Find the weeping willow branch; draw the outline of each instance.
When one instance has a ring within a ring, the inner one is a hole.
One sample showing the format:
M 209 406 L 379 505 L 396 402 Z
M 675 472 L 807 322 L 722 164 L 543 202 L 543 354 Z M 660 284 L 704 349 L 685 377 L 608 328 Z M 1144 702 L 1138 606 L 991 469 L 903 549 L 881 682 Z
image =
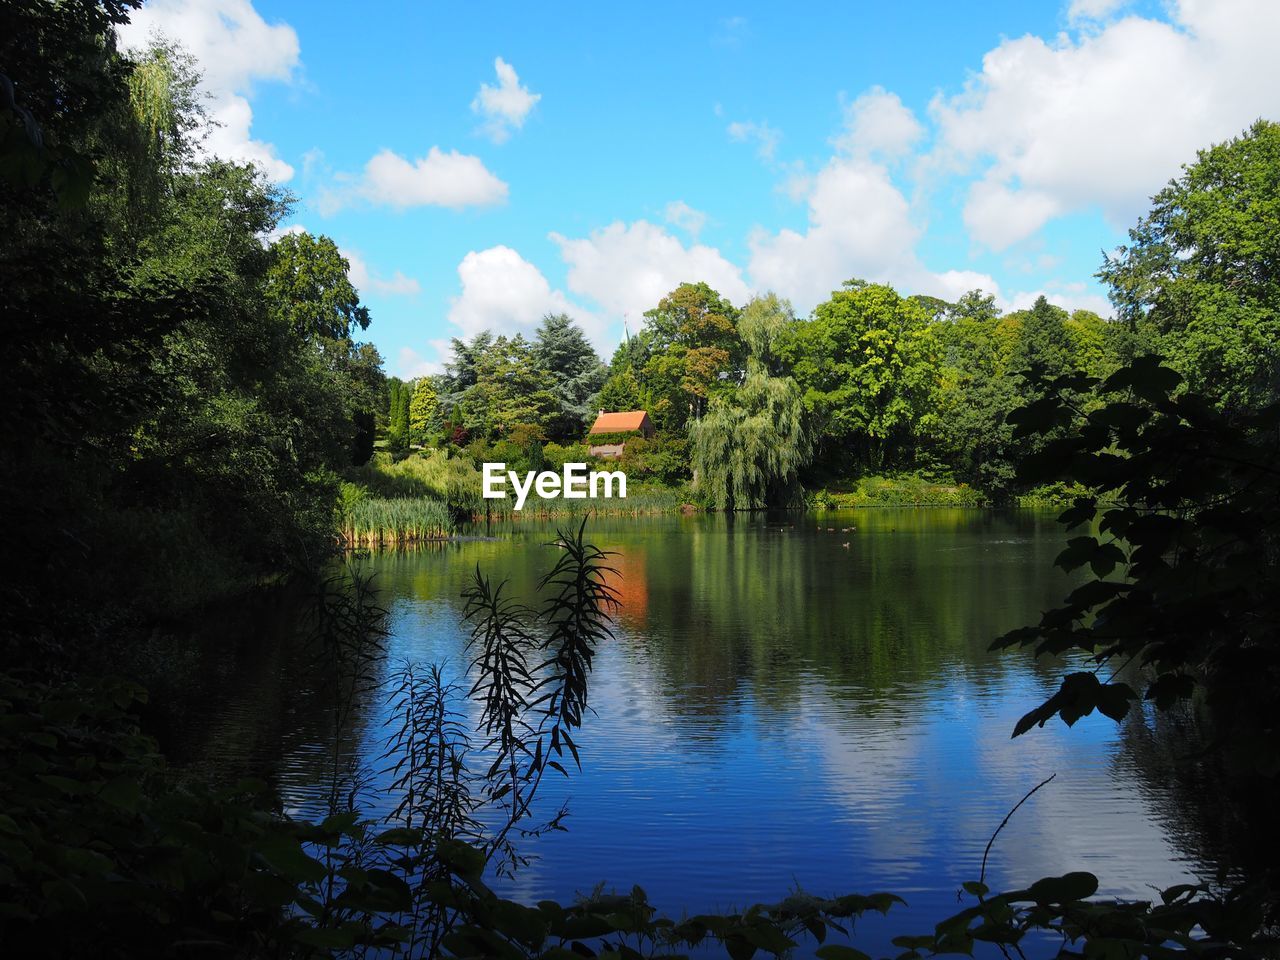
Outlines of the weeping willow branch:
M 733 395 L 715 400 L 707 414 L 690 428 L 698 487 L 722 510 L 756 510 L 768 505 L 785 506 L 797 504 L 801 495 L 799 472 L 809 461 L 814 447 L 806 424 L 800 389 L 790 377 L 771 377 L 762 364 L 752 358 L 744 382 Z

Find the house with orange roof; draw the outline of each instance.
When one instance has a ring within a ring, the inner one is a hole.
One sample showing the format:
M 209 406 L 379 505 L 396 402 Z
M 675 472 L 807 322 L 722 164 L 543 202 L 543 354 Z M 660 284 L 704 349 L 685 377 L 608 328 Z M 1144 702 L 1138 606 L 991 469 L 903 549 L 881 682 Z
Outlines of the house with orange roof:
M 589 455 L 606 458 L 615 458 L 621 456 L 625 446 L 625 440 L 617 435 L 634 434 L 647 438 L 652 437 L 656 431 L 646 411 L 605 412 L 601 410 L 589 432 L 589 436 L 607 436 L 615 442 L 597 444 L 589 447 Z

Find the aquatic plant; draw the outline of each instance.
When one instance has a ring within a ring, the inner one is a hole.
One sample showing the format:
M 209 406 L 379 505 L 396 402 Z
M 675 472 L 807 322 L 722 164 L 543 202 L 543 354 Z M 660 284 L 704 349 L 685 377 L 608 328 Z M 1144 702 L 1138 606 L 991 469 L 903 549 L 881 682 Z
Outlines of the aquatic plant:
M 350 502 L 342 519 L 340 531 L 343 541 L 349 545 L 362 546 L 373 546 L 447 537 L 454 529 L 454 519 L 446 503 L 433 497 L 420 496 L 394 499 L 378 498 L 361 498 Z

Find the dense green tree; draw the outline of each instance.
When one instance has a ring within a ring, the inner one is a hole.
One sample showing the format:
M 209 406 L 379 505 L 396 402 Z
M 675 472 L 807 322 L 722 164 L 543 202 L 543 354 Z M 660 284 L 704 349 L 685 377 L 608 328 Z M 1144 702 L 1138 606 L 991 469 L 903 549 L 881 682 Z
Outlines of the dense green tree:
M 705 413 L 710 396 L 735 384 L 739 378 L 745 351 L 736 328 L 737 310 L 706 283 L 684 283 L 663 298 L 656 307 L 646 313 L 646 347 L 649 355 L 640 378 L 656 409 L 648 411 L 661 427 L 678 430 Z
M 559 400 L 549 387 L 547 374 L 537 366 L 530 343 L 518 334 L 510 339 L 504 336 L 482 340 L 483 334 L 472 341 L 472 345 L 483 342 L 483 352 L 473 358 L 474 383 L 463 391 L 457 405 L 463 427 L 472 435 L 491 438 L 500 437 L 519 424 L 535 425 L 544 430 L 560 414 Z
M 394 451 L 402 451 L 407 449 L 409 441 L 409 418 L 413 389 L 412 381 L 406 382 L 397 377 L 388 377 L 387 444 Z
M 349 265 L 331 238 L 303 233 L 286 233 L 272 244 L 273 261 L 266 274 L 265 297 L 276 322 L 286 325 L 296 336 L 310 345 L 341 394 L 341 402 L 346 408 L 345 418 L 351 423 L 352 462 L 365 463 L 372 451 L 377 414 L 387 406 L 386 391 L 381 358 L 373 344 L 355 342 L 354 333 L 368 329 L 369 310 L 360 304 L 358 294 L 348 277 Z
M 1137 348 L 1162 353 L 1185 378 L 1189 388 L 1208 397 L 1225 410 L 1253 410 L 1275 398 L 1280 380 L 1280 188 L 1280 124 L 1260 119 L 1242 136 L 1199 152 L 1197 160 L 1153 198 L 1152 210 L 1130 232 L 1130 243 L 1108 258 L 1098 275 L 1108 284 L 1119 315 L 1139 332 Z
M 1016 446 L 1005 417 L 1020 404 L 1017 382 L 1009 375 L 1009 364 L 1017 328 L 1004 321 L 993 297 L 975 289 L 942 310 L 933 330 L 940 348 L 940 369 L 935 426 L 929 437 L 940 459 L 950 467 L 956 479 L 998 496 L 1009 491 L 1014 481 Z
M 918 302 L 904 298 L 888 286 L 852 280 L 815 309 L 813 319 L 792 325 L 780 339 L 776 350 L 802 389 L 806 408 L 813 415 L 822 457 L 828 466 L 842 471 L 859 465 L 878 471 L 893 462 L 909 462 L 918 433 L 930 431 L 938 376 L 937 346 L 926 311 Z
M 1046 297 L 1041 294 L 1030 309 L 1019 313 L 1020 326 L 1016 343 L 1009 361 L 1011 371 L 1018 372 L 1039 368 L 1045 377 L 1058 377 L 1074 369 L 1076 364 L 1074 344 L 1067 326 L 1068 315 L 1066 311 L 1049 303 Z
M 266 277 L 266 295 L 276 316 L 291 327 L 301 338 L 315 342 L 325 349 L 331 341 L 349 340 L 355 329 L 364 330 L 369 326 L 369 311 L 360 303 L 358 294 L 348 276 L 349 266 L 332 239 L 303 232 L 289 232 L 277 239 L 272 247 L 275 257 Z
M 26 542 L 48 541 L 39 584 L 16 585 L 29 609 L 62 609 L 50 589 L 77 595 L 80 610 L 124 596 L 151 610 L 197 603 L 254 579 L 318 561 L 331 541 L 337 469 L 368 453 L 373 424 L 353 414 L 379 409 L 380 359 L 370 345 L 329 350 L 317 301 L 282 302 L 299 292 L 279 283 L 280 249 L 264 244 L 288 211 L 290 198 L 249 166 L 203 159 L 195 151 L 203 121 L 194 111 L 193 78 L 181 57 L 164 47 L 129 61 L 115 54 L 111 32 L 88 37 L 123 6 L 23 4 L 17 29 L 24 39 L 6 53 L 3 66 L 39 124 L 49 166 L 0 204 L 0 258 L 6 282 L 0 313 L 10 348 L 0 363 L 9 398 L 3 415 L 8 452 L 0 476 L 7 503 L 18 503 L 20 488 L 39 497 L 8 529 Z M 67 191 L 68 167 L 82 160 L 97 165 L 86 196 L 78 200 Z M 309 331 L 297 311 L 319 319 Z M 67 51 L 95 51 L 81 63 Z
M 452 359 L 445 365 L 447 385 L 443 399 L 448 407 L 457 403 L 468 389 L 476 385 L 479 377 L 479 366 L 482 359 L 492 348 L 495 336 L 487 329 L 478 333 L 468 342 L 458 338 L 451 339 Z
M 559 401 L 560 410 L 547 429 L 552 440 L 578 438 L 588 426 L 595 412 L 590 403 L 606 381 L 608 371 L 580 328 L 566 314 L 548 314 L 543 320 L 536 333 L 532 348 L 532 357 L 535 364 L 550 375 L 552 391 Z
M 738 333 L 750 355 L 775 373 L 779 364 L 774 347 L 797 321 L 791 303 L 770 291 L 761 296 L 753 297 L 743 308 L 737 318 Z
M 598 410 L 609 411 L 624 411 L 642 409 L 647 409 L 647 397 L 632 369 L 624 369 L 611 375 L 595 399 Z

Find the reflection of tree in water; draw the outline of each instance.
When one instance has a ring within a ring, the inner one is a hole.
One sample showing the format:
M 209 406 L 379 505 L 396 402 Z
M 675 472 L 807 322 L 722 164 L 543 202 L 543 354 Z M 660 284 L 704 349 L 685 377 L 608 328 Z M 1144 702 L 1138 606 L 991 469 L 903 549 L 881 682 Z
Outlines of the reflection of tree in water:
M 1254 881 L 1275 870 L 1275 851 L 1280 849 L 1280 820 L 1276 818 L 1274 785 L 1255 775 L 1229 770 L 1221 750 L 1209 749 L 1204 728 L 1191 711 L 1167 711 L 1143 716 L 1132 715 L 1121 725 L 1120 750 L 1117 760 L 1137 781 L 1179 852 L 1193 864 L 1202 881 Z M 1232 864 L 1233 874 L 1217 878 L 1211 865 L 1221 863 Z
M 714 518 L 649 544 L 648 615 L 643 648 L 679 712 L 705 716 L 733 710 L 739 686 L 749 685 L 754 698 L 774 709 L 786 709 L 812 674 L 821 674 L 841 696 L 871 711 L 911 709 L 891 694 L 907 689 L 915 699 L 961 673 L 979 694 L 1004 682 L 1009 666 L 1053 676 L 1051 664 L 1031 664 L 1029 657 L 993 658 L 985 650 L 992 638 L 1061 599 L 1069 584 L 1051 566 L 1060 544 L 1057 536 L 1043 537 L 1038 517 L 936 510 L 861 511 L 827 520 L 816 530 L 813 516 L 795 516 L 796 526 L 753 518 Z
M 152 681 L 148 727 L 164 733 L 164 754 L 177 766 L 211 773 L 216 781 L 230 783 L 249 776 L 277 784 L 291 797 L 320 798 L 333 773 L 334 709 L 332 690 L 308 633 L 307 616 L 314 599 L 301 589 L 277 588 L 256 594 L 215 617 L 206 617 L 203 623 L 217 626 L 188 625 L 181 641 L 190 652 L 188 670 Z M 341 764 L 346 766 L 359 756 L 366 729 L 379 697 L 367 686 L 362 686 L 342 718 L 337 738 Z M 381 675 L 385 666 L 379 663 L 374 673 Z

